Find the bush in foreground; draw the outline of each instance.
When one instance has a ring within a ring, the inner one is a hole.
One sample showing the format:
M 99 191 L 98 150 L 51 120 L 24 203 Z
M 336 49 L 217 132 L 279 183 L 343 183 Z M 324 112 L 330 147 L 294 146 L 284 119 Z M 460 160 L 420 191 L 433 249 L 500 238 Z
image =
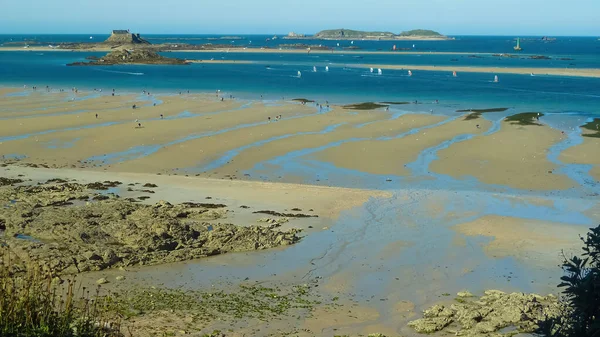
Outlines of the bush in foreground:
M 107 319 L 105 309 L 108 299 L 98 300 L 97 296 L 91 299 L 88 290 L 85 297 L 76 298 L 75 293 L 75 280 L 70 280 L 64 285 L 59 285 L 58 278 L 54 279 L 51 271 L 43 266 L 33 263 L 23 272 L 13 266 L 14 256 L 7 247 L 1 247 L 0 252 L 0 336 L 38 337 L 55 336 L 75 337 L 120 336 L 118 325 L 111 324 Z
M 565 307 L 563 316 L 557 319 L 548 320 L 540 325 L 542 335 L 557 337 L 600 337 L 600 226 L 591 229 L 585 237 L 581 239 L 584 244 L 582 257 L 574 256 L 569 258 L 565 257 L 562 267 L 566 274 L 560 278 L 563 282 L 558 286 L 563 288 L 564 302 Z

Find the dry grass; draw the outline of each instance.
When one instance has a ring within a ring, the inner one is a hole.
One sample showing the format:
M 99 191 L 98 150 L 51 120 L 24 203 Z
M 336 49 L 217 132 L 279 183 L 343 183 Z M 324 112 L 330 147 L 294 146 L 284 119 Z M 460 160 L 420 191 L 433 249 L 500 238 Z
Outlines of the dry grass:
M 119 327 L 108 312 L 111 296 L 99 297 L 99 287 L 92 295 L 85 287 L 76 290 L 76 282 L 73 278 L 63 283 L 59 278 L 55 278 L 52 272 L 47 266 L 36 263 L 29 263 L 24 271 L 15 266 L 16 255 L 7 247 L 0 247 L 0 336 L 20 336 L 27 337 L 56 336 L 90 337 L 103 336 L 109 337 L 121 336 Z M 77 297 L 76 292 L 83 296 Z

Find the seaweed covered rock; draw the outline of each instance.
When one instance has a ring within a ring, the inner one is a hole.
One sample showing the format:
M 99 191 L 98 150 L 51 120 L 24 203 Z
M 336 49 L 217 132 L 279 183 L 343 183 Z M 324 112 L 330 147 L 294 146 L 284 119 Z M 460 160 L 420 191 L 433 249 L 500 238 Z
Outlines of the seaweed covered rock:
M 10 205 L 0 209 L 0 217 L 6 244 L 21 256 L 34 260 L 47 261 L 54 270 L 61 273 L 74 273 L 122 266 L 154 264 L 187 260 L 236 251 L 259 250 L 294 244 L 298 241 L 297 230 L 283 231 L 277 230 L 279 224 L 243 227 L 230 224 L 213 223 L 208 221 L 223 218 L 226 212 L 203 207 L 202 204 L 189 203 L 174 205 L 164 201 L 151 205 L 137 203 L 108 194 L 97 200 L 95 192 L 88 189 L 88 185 L 72 183 L 51 184 L 53 185 L 0 187 L 0 203 Z
M 456 303 L 449 306 L 437 305 L 424 311 L 423 318 L 409 322 L 410 326 L 420 333 L 432 333 L 440 331 L 452 332 L 462 336 L 514 336 L 515 331 L 529 333 L 537 330 L 539 322 L 544 320 L 548 317 L 555 317 L 560 315 L 560 306 L 556 297 L 550 295 L 545 297 L 533 294 L 515 293 L 510 294 L 495 290 L 487 290 L 482 298 L 459 297 Z M 505 328 L 507 332 L 502 332 Z

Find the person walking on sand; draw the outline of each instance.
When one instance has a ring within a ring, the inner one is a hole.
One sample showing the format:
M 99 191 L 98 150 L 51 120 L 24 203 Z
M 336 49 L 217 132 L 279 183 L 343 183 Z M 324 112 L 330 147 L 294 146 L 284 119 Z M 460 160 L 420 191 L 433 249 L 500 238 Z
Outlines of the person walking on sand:
M 96 112 L 95 117 L 97 120 L 98 118 L 98 114 Z
M 272 122 L 271 121 L 271 117 L 269 115 L 268 119 L 268 123 Z
M 133 104 L 132 109 L 136 109 L 136 104 Z
M 163 114 L 160 114 L 160 119 L 164 119 L 164 118 Z

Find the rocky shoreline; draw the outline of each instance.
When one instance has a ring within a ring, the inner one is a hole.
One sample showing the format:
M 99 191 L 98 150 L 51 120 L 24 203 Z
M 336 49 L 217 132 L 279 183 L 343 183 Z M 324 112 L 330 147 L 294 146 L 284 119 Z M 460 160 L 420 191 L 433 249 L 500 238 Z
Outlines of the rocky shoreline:
M 25 271 L 28 261 L 41 261 L 58 274 L 70 274 L 137 265 L 151 265 L 195 259 L 230 252 L 259 250 L 294 244 L 300 240 L 297 229 L 282 231 L 277 229 L 285 219 L 263 221 L 263 225 L 237 226 L 233 224 L 213 222 L 225 218 L 227 212 L 226 205 L 190 202 L 174 205 L 163 200 L 153 205 L 143 204 L 132 198 L 124 199 L 109 191 L 122 183 L 109 181 L 84 184 L 55 179 L 36 185 L 27 185 L 23 180 L 2 178 L 0 184 L 0 243 L 13 251 L 20 259 L 16 263 L 17 267 Z M 150 183 L 148 189 L 153 188 Z

